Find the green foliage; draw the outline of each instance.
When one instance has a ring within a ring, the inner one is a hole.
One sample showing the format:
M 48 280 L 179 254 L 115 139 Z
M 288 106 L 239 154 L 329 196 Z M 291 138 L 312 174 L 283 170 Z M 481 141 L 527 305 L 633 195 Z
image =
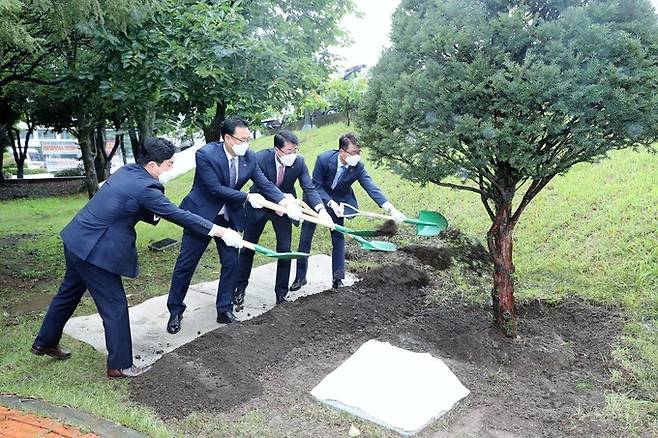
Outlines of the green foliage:
M 54 172 L 54 176 L 57 177 L 63 177 L 80 176 L 84 176 L 84 170 L 81 166 L 77 166 L 79 167 L 73 168 L 64 169 Z
M 28 175 L 41 174 L 48 173 L 47 169 L 39 168 L 24 168 L 23 171 L 24 175 Z M 17 173 L 17 168 L 15 167 L 5 167 L 3 164 L 3 171 L 8 174 L 12 175 L 16 175 Z
M 658 29 L 654 12 L 646 0 L 631 0 L 623 2 L 595 1 L 522 1 L 404 0 L 394 15 L 391 47 L 374 68 L 361 113 L 361 126 L 365 140 L 377 157 L 406 178 L 417 182 L 442 184 L 445 177 L 459 174 L 464 182 L 453 186 L 480 193 L 492 219 L 495 211 L 508 206 L 517 191 L 525 190 L 524 198 L 512 221 L 512 225 L 528 203 L 554 176 L 565 172 L 577 162 L 599 162 L 610 150 L 650 145 L 658 136 Z
M 329 105 L 347 114 L 349 126 L 349 114 L 358 107 L 367 89 L 367 78 L 363 75 L 354 75 L 347 79 L 337 78 L 330 81 L 327 85 L 324 94 Z

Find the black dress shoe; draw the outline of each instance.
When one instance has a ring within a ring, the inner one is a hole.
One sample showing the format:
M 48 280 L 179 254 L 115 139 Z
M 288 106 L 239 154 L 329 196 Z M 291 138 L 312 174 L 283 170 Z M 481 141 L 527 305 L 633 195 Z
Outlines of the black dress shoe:
M 307 284 L 307 280 L 306 279 L 298 280 L 300 279 L 295 279 L 293 283 L 291 285 L 289 289 L 290 291 L 294 291 L 299 290 L 302 286 Z
M 179 315 L 171 315 L 168 321 L 167 326 L 167 332 L 171 334 L 175 334 L 180 331 L 181 327 L 181 321 L 183 317 L 182 313 Z
M 232 323 L 235 322 L 239 322 L 239 319 L 235 316 L 231 310 L 229 310 L 218 314 L 217 319 L 217 323 L 226 324 Z
M 243 287 L 238 287 L 235 292 L 234 295 L 233 300 L 233 304 L 237 307 L 242 307 L 244 303 L 245 293 L 245 288 Z
M 286 297 L 277 296 L 276 299 L 276 304 L 280 304 L 284 303 L 289 301 L 286 298 Z
M 332 282 L 332 288 L 336 288 L 335 289 L 339 288 L 344 287 L 343 281 L 340 279 L 334 279 Z
M 69 351 L 61 349 L 58 345 L 54 347 L 41 347 L 34 344 L 31 349 L 31 352 L 36 355 L 46 355 L 55 359 L 60 360 L 65 360 L 71 358 L 71 354 Z

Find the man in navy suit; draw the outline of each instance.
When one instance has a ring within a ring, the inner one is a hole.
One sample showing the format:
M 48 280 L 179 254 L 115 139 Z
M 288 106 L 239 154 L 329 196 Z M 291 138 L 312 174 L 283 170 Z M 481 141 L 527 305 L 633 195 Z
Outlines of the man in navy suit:
M 135 225 L 140 220 L 156 225 L 160 216 L 183 227 L 193 234 L 219 237 L 228 245 L 239 248 L 242 240 L 238 233 L 230 229 L 219 227 L 208 220 L 177 207 L 165 197 L 163 185 L 158 181 L 160 174 L 170 169 L 173 163 L 174 145 L 167 140 L 160 138 L 145 138 L 142 156 L 137 158 L 137 163 L 125 165 L 115 172 L 85 206 L 60 233 L 63 240 L 66 271 L 57 295 L 53 298 L 32 348 L 33 354 L 46 355 L 61 360 L 70 358 L 71 353 L 58 347 L 64 326 L 73 313 L 85 291 L 89 290 L 101 316 L 105 330 L 105 341 L 108 352 L 107 367 L 107 377 L 135 377 L 147 371 L 151 367 L 137 367 L 133 365 L 128 306 L 121 276 L 136 277 L 138 272 Z
M 287 216 L 298 221 L 301 217 L 301 208 L 283 195 L 279 188 L 267 179 L 258 165 L 256 155 L 249 147 L 251 136 L 247 121 L 239 117 L 233 117 L 224 121 L 220 127 L 220 134 L 223 141 L 206 144 L 196 152 L 196 167 L 192 191 L 182 200 L 181 207 L 199 215 L 223 227 L 240 230 L 244 229 L 244 206 L 247 201 L 254 208 L 261 208 L 264 197 L 285 207 Z M 205 250 L 210 242 L 211 237 L 184 231 L 179 255 L 173 273 L 167 304 L 170 315 L 166 330 L 173 335 L 181 329 L 181 322 L 185 308 L 184 300 L 194 272 Z M 236 285 L 238 261 L 238 251 L 228 246 L 220 239 L 215 239 L 221 267 L 216 304 L 217 322 L 226 324 L 238 321 L 232 311 L 232 302 Z M 239 191 L 249 180 L 253 182 L 258 192 L 246 193 Z
M 335 223 L 343 226 L 345 216 L 349 216 L 352 211 L 345 211 L 340 204 L 346 203 L 358 208 L 357 201 L 351 186 L 356 180 L 374 201 L 397 221 L 403 221 L 406 217 L 396 209 L 387 199 L 368 174 L 363 164 L 360 160 L 360 145 L 356 135 L 349 133 L 339 137 L 339 149 L 324 152 L 317 157 L 313 173 L 313 182 L 323 202 L 327 207 Z M 332 243 L 332 286 L 336 288 L 341 287 L 345 274 L 345 246 L 344 235 L 336 231 L 331 231 Z M 298 250 L 305 252 L 310 251 L 313 236 L 316 225 L 305 221 L 302 226 Z M 289 290 L 297 290 L 306 284 L 306 276 L 308 265 L 307 260 L 299 259 L 297 263 L 296 277 Z
M 316 210 L 325 221 L 331 223 L 332 219 L 326 211 L 321 199 L 316 190 L 303 157 L 298 154 L 298 139 L 291 131 L 281 131 L 274 136 L 274 148 L 261 150 L 256 154 L 259 166 L 268 180 L 275 184 L 288 198 L 296 199 L 295 182 L 299 181 L 303 194 L 304 199 Z M 287 252 L 291 250 L 292 228 L 292 223 L 290 219 L 275 213 L 245 206 L 246 223 L 244 237 L 247 241 L 257 243 L 268 220 L 272 223 L 276 237 L 276 251 L 281 252 Z M 243 247 L 240 251 L 238 280 L 233 302 L 238 307 L 242 306 L 246 289 L 253 264 L 254 251 Z M 280 304 L 286 301 L 291 264 L 290 260 L 278 259 L 275 286 L 276 303 Z M 254 192 L 257 188 L 253 187 L 250 191 Z

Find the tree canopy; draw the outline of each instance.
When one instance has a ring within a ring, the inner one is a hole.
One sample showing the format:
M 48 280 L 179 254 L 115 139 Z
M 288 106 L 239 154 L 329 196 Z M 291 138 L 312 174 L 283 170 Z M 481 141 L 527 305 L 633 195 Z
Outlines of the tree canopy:
M 513 265 L 511 233 L 527 205 L 555 177 L 579 162 L 597 162 L 613 149 L 648 147 L 658 138 L 658 30 L 656 16 L 648 0 L 609 1 L 601 0 L 403 0 L 393 17 L 392 46 L 374 67 L 360 115 L 360 126 L 366 142 L 376 157 L 410 180 L 477 192 L 493 224 L 487 236 L 495 267 L 493 299 L 498 322 L 512 335 L 516 329 L 512 282 Z

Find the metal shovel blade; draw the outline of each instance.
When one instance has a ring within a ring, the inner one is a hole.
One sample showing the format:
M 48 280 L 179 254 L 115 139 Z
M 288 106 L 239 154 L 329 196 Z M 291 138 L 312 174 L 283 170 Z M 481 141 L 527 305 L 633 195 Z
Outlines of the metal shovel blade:
M 444 216 L 435 211 L 424 210 L 419 212 L 418 219 L 408 219 L 404 222 L 416 225 L 416 236 L 429 237 L 437 235 L 442 231 L 447 228 L 448 224 Z
M 280 253 L 259 245 L 254 245 L 255 251 L 266 256 L 271 258 L 282 259 L 293 259 L 305 257 L 309 257 L 311 254 L 300 252 L 290 252 Z
M 396 251 L 397 247 L 393 243 L 382 241 L 378 241 L 374 240 L 370 241 L 362 238 L 362 237 L 350 234 L 352 238 L 358 242 L 361 248 L 366 250 L 373 251 L 391 252 Z
M 362 249 L 373 251 L 392 252 L 396 251 L 397 248 L 395 244 L 388 242 L 382 241 L 378 241 L 370 240 L 372 241 L 358 242 Z

